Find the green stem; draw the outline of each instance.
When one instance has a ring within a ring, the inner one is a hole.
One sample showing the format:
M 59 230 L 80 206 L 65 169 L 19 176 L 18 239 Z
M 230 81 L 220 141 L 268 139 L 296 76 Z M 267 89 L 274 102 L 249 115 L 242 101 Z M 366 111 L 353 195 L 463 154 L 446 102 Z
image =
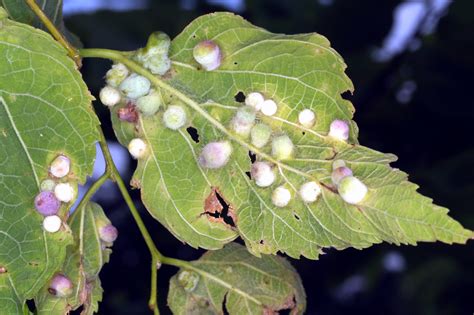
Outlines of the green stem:
M 148 304 L 150 309 L 154 311 L 154 315 L 159 315 L 159 310 L 157 306 L 157 278 L 158 266 L 159 262 L 155 256 L 152 257 L 151 268 L 151 289 L 150 298 Z
M 134 204 L 132 199 L 123 180 L 120 175 L 113 161 L 111 154 L 109 150 L 103 133 L 101 129 L 98 130 L 100 135 L 99 142 L 100 146 L 103 152 L 107 167 L 110 168 L 110 178 L 116 182 L 123 197 L 141 233 L 150 252 L 152 257 L 156 257 L 160 262 L 162 255 L 158 250 L 153 241 L 151 236 L 146 227 L 137 209 Z
M 78 67 L 81 67 L 81 58 L 78 52 L 68 41 L 61 33 L 56 27 L 52 21 L 51 21 L 37 4 L 35 0 L 25 0 L 27 4 L 35 14 L 41 21 L 56 40 L 67 50 L 68 54 L 74 61 Z
M 97 190 L 110 178 L 110 174 L 106 170 L 97 181 L 96 181 L 91 185 L 89 189 L 83 197 L 76 209 L 80 209 L 86 205 Z

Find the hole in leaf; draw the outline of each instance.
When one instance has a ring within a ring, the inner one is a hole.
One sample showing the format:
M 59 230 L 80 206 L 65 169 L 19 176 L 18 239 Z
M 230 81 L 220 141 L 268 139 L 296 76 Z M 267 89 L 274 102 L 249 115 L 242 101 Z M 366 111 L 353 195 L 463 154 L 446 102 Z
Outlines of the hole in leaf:
M 226 305 L 227 301 L 228 293 L 226 293 L 223 300 L 222 305 L 223 314 L 225 315 L 229 315 L 230 314 L 228 310 L 227 309 Z
M 244 102 L 246 97 L 244 93 L 241 91 L 239 91 L 234 97 L 235 101 L 241 103 L 243 103 Z
M 264 244 L 264 240 L 260 240 L 259 244 L 263 245 Z
M 293 213 L 293 214 L 295 218 L 295 219 L 299 221 L 300 219 L 300 217 L 295 213 Z
M 250 160 L 252 164 L 255 163 L 256 159 L 256 154 L 251 151 L 248 152 L 248 153 Z
M 234 223 L 235 216 L 233 207 L 229 204 L 226 201 L 218 192 L 216 188 L 213 187 L 211 192 L 205 201 L 204 207 L 204 212 L 210 219 L 218 222 L 222 222 L 232 227 L 235 227 L 235 221 Z
M 343 99 L 347 100 L 351 100 L 352 96 L 352 93 L 350 91 L 346 91 L 342 93 L 341 96 Z
M 35 303 L 33 299 L 29 300 L 26 300 L 26 304 L 28 308 L 29 311 L 33 313 L 36 313 L 36 307 Z
M 303 137 L 306 133 L 305 131 L 302 131 L 302 132 Z
M 234 65 L 238 65 L 238 62 L 234 62 Z
M 251 173 L 252 172 L 249 171 L 245 172 L 245 173 L 251 181 L 252 178 Z
M 199 143 L 199 134 L 197 129 L 193 127 L 188 127 L 186 130 L 192 139 L 195 143 Z
M 84 310 L 84 305 L 81 305 L 78 309 L 71 312 L 70 314 L 73 315 L 78 315 L 82 314 L 83 308 Z

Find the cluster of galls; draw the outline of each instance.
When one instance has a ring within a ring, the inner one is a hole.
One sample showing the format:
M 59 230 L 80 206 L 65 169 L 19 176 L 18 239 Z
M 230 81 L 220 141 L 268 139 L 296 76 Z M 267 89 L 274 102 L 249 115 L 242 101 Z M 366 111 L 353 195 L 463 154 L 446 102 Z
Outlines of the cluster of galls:
M 72 201 L 76 194 L 76 186 L 68 182 L 60 181 L 70 173 L 70 159 L 63 155 L 59 155 L 51 162 L 49 169 L 50 178 L 43 180 L 40 185 L 40 193 L 36 196 L 34 201 L 36 210 L 42 215 L 44 216 L 43 223 L 43 228 L 49 232 L 54 233 L 60 230 L 62 223 L 61 218 L 57 215 L 61 206 L 61 203 L 68 203 Z
M 106 74 L 107 85 L 101 90 L 100 95 L 101 102 L 105 105 L 111 107 L 123 102 L 126 106 L 117 111 L 120 120 L 133 123 L 138 122 L 138 115 L 151 116 L 157 114 L 161 107 L 165 107 L 162 117 L 163 125 L 172 130 L 178 130 L 186 125 L 188 118 L 185 108 L 179 104 L 165 104 L 161 92 L 151 88 L 151 82 L 145 77 L 131 72 L 122 64 L 115 64 Z M 134 54 L 133 59 L 140 63 L 152 73 L 156 75 L 163 75 L 171 68 L 171 62 L 168 56 L 170 45 L 170 39 L 165 33 L 157 32 L 151 35 L 145 48 L 139 50 Z M 197 45 L 194 51 L 196 60 L 208 71 L 216 69 L 220 64 L 220 51 L 217 45 L 210 41 L 206 41 Z M 135 138 L 128 145 L 129 152 L 136 159 L 144 157 L 147 151 L 147 144 L 143 139 Z
M 129 71 L 125 65 L 119 63 L 113 65 L 106 75 L 107 84 L 100 92 L 99 96 L 102 103 L 107 106 L 112 107 L 122 102 L 128 104 L 117 112 L 120 120 L 133 123 L 137 122 L 139 113 L 145 116 L 153 116 L 165 105 L 161 93 L 151 88 L 151 82 L 145 77 Z M 132 58 L 140 63 L 152 73 L 156 75 L 163 75 L 171 68 L 171 62 L 168 56 L 170 45 L 170 39 L 165 33 L 155 32 L 149 38 L 146 47 L 137 51 Z M 203 41 L 196 45 L 193 51 L 194 58 L 207 72 L 217 69 L 221 63 L 221 55 L 219 46 L 212 41 Z M 179 104 L 166 104 L 166 108 L 163 113 L 163 122 L 166 127 L 172 130 L 178 130 L 186 125 L 188 118 L 185 108 Z M 136 159 L 143 158 L 147 152 L 147 144 L 143 139 L 135 138 L 130 141 L 128 148 L 131 155 Z M 212 169 L 213 162 L 211 158 L 206 160 L 206 154 L 202 154 L 201 161 Z M 212 150 L 212 146 L 205 150 Z
M 270 126 L 261 122 L 257 122 L 257 115 L 261 113 L 266 116 L 274 116 L 279 108 L 273 99 L 265 99 L 260 92 L 252 92 L 245 98 L 245 106 L 240 107 L 230 122 L 230 128 L 238 137 L 250 138 L 252 145 L 259 149 L 264 147 L 271 142 L 271 148 L 272 156 L 277 160 L 285 160 L 290 159 L 294 156 L 295 146 L 287 134 L 274 134 Z M 123 94 L 127 99 L 128 106 L 118 113 L 120 119 L 132 122 L 137 120 L 136 107 L 140 113 L 146 116 L 154 115 L 163 103 L 160 94 L 150 88 L 151 84 L 147 78 L 136 74 L 130 74 L 124 65 L 117 64 L 106 74 L 108 86 L 101 91 L 101 101 L 108 106 L 112 106 L 120 102 Z M 146 47 L 136 54 L 135 59 L 140 62 L 153 73 L 162 75 L 169 70 L 171 64 L 168 57 L 168 51 L 170 44 L 168 36 L 161 33 L 154 33 L 150 38 Z M 233 147 L 229 141 L 213 141 L 204 146 L 197 160 L 202 167 L 210 169 L 220 169 L 229 162 Z M 222 54 L 219 46 L 213 41 L 208 40 L 198 43 L 193 50 L 193 56 L 196 62 L 200 64 L 205 71 L 212 71 L 218 69 L 222 61 Z M 263 161 L 254 162 L 251 169 L 251 176 L 257 186 L 262 187 L 269 187 L 275 182 L 276 178 L 274 167 L 270 163 Z M 166 127 L 176 131 L 186 125 L 187 117 L 185 109 L 179 105 L 168 105 L 163 115 L 163 122 Z M 363 197 L 352 197 L 354 189 L 361 189 L 366 186 L 353 176 L 349 179 L 341 180 L 341 184 L 337 185 L 339 193 L 344 200 L 349 203 L 358 203 Z M 316 201 L 321 192 L 321 187 L 314 180 L 301 184 L 298 193 L 304 203 L 312 203 Z M 345 121 L 337 119 L 330 124 L 328 137 L 341 141 L 346 141 L 349 137 L 349 124 Z M 276 188 L 272 194 L 272 203 L 278 207 L 286 207 L 291 200 L 293 194 L 283 185 Z M 138 159 L 144 157 L 147 152 L 147 145 L 145 141 L 139 138 L 134 138 L 128 145 L 129 151 L 133 157 Z M 316 114 L 310 109 L 303 109 L 298 116 L 298 123 L 305 128 L 312 128 L 316 121 Z

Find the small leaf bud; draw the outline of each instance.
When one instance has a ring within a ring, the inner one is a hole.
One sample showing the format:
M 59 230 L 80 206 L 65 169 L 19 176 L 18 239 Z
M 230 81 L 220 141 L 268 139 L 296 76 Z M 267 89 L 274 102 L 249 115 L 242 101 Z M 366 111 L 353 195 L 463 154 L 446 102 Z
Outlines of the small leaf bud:
M 232 152 L 232 147 L 229 141 L 221 141 L 219 142 L 211 142 L 204 146 L 201 153 L 199 157 L 199 161 L 200 165 L 207 168 L 214 169 L 220 168 L 224 166 L 228 163 L 230 156 Z
M 109 86 L 104 86 L 101 90 L 99 94 L 100 101 L 106 106 L 112 107 L 113 106 L 119 103 L 121 99 L 121 95 L 119 91 L 113 87 Z
M 275 180 L 275 174 L 272 168 L 269 163 L 265 162 L 256 162 L 252 164 L 251 172 L 251 176 L 255 181 L 256 185 L 260 187 L 268 187 L 268 186 L 272 185 Z
M 151 85 L 150 81 L 147 78 L 137 74 L 133 74 L 128 77 L 120 84 L 119 88 L 128 98 L 135 99 L 145 95 L 149 93 Z
M 139 159 L 145 156 L 147 149 L 147 145 L 142 139 L 138 138 L 133 138 L 128 145 L 128 149 L 133 158 L 138 159 Z
M 61 227 L 62 223 L 61 219 L 59 216 L 55 215 L 50 215 L 52 216 L 46 216 L 43 220 L 43 226 L 44 230 L 50 233 L 55 233 L 59 231 Z
M 183 287 L 186 292 L 191 292 L 195 290 L 199 282 L 199 275 L 196 273 L 191 271 L 183 270 L 178 275 L 178 283 Z
M 69 173 L 70 169 L 70 159 L 67 157 L 63 155 L 58 155 L 52 162 L 49 170 L 50 172 L 54 177 L 61 178 L 65 176 Z
M 220 66 L 221 62 L 221 54 L 219 46 L 214 42 L 210 40 L 206 40 L 201 42 L 194 47 L 193 52 L 194 59 L 207 71 L 211 71 L 216 69 Z
M 46 179 L 42 181 L 40 185 L 40 190 L 43 191 L 54 191 L 54 188 L 56 184 L 53 180 L 49 179 Z
M 315 114 L 312 110 L 308 109 L 305 109 L 301 111 L 298 116 L 299 123 L 304 127 L 309 128 L 313 127 L 316 119 L 316 115 Z
M 336 119 L 331 123 L 330 127 L 329 136 L 330 136 L 336 139 L 346 141 L 349 137 L 349 126 L 346 122 L 342 120 Z
M 352 176 L 353 175 L 352 170 L 347 167 L 343 166 L 335 169 L 334 169 L 331 175 L 331 178 L 334 185 L 338 186 L 341 180 L 346 177 L 348 176 Z
M 305 203 L 311 203 L 316 201 L 321 192 L 321 188 L 320 187 L 316 182 L 312 181 L 308 182 L 307 182 L 302 185 L 301 186 L 299 192 L 302 199 Z
M 72 294 L 73 290 L 73 285 L 70 279 L 62 274 L 59 274 L 55 276 L 54 277 L 50 283 L 48 290 L 51 294 L 57 297 L 63 298 L 68 297 Z
M 339 182 L 338 191 L 342 199 L 346 202 L 350 204 L 357 204 L 361 202 L 367 194 L 368 190 L 365 184 L 355 177 L 351 176 L 347 176 Z
M 117 239 L 118 235 L 118 231 L 116 228 L 116 227 L 109 223 L 110 224 L 108 224 L 104 226 L 98 226 L 99 231 L 99 236 L 101 240 L 108 243 L 112 243 Z
M 69 183 L 60 183 L 55 186 L 54 193 L 57 199 L 60 201 L 67 203 L 73 200 L 75 196 L 75 190 L 73 186 Z
M 141 114 L 142 113 L 146 116 L 151 116 L 155 114 L 159 109 L 162 103 L 162 100 L 160 94 L 154 91 L 149 94 L 138 98 L 136 107 L 140 110 Z
M 334 170 L 340 167 L 344 167 L 346 166 L 346 162 L 345 164 L 344 160 L 338 159 L 339 160 L 334 160 L 332 164 L 332 169 Z
M 182 127 L 186 124 L 187 120 L 187 114 L 185 110 L 182 106 L 176 105 L 170 105 L 164 113 L 163 116 L 163 120 L 166 127 L 173 130 L 176 130 Z
M 261 110 L 261 111 L 264 115 L 269 116 L 273 116 L 277 111 L 277 104 L 272 100 L 266 100 L 262 103 Z
M 262 94 L 257 92 L 253 92 L 249 94 L 248 94 L 246 98 L 245 99 L 245 104 L 252 107 L 257 111 L 261 110 L 262 105 L 264 101 L 264 98 Z
M 106 81 L 108 85 L 114 87 L 118 87 L 122 82 L 129 74 L 129 71 L 126 66 L 120 63 L 116 64 L 114 64 L 111 69 L 107 71 L 106 76 Z
M 262 148 L 263 147 L 267 144 L 270 139 L 272 132 L 272 131 L 271 127 L 265 124 L 261 123 L 259 123 L 252 127 L 251 132 L 251 139 L 252 145 L 253 145 L 258 148 Z
M 279 160 L 289 159 L 293 155 L 294 149 L 294 145 L 290 138 L 286 135 L 281 135 L 273 138 L 272 143 L 272 155 Z
M 231 127 L 233 131 L 239 135 L 244 136 L 248 136 L 255 122 L 256 115 L 254 109 L 248 106 L 241 106 L 237 111 L 231 122 Z
M 53 215 L 57 213 L 61 205 L 59 200 L 56 198 L 54 193 L 50 191 L 43 191 L 38 194 L 35 198 L 35 207 L 39 213 L 43 215 L 44 216 Z
M 282 186 L 279 186 L 273 191 L 272 196 L 272 201 L 275 206 L 279 207 L 283 207 L 287 206 L 291 199 L 291 192 L 286 188 Z

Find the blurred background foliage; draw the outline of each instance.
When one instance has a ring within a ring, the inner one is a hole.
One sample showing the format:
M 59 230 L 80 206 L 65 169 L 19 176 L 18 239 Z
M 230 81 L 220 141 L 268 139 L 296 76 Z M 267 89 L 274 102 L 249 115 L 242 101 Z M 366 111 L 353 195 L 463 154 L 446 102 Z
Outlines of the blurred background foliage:
M 381 151 L 394 153 L 400 157 L 395 166 L 409 173 L 411 180 L 421 186 L 420 192 L 433 198 L 436 203 L 451 209 L 451 215 L 469 228 L 474 229 L 474 162 L 472 79 L 474 72 L 474 1 L 464 0 L 449 1 L 423 0 L 397 1 L 353 0 L 208 0 L 128 0 L 65 0 L 64 4 L 67 28 L 79 36 L 85 47 L 99 47 L 123 50 L 133 50 L 144 45 L 149 33 L 161 29 L 174 38 L 194 17 L 214 11 L 234 11 L 255 24 L 275 32 L 294 33 L 317 32 L 329 38 L 333 46 L 344 58 L 348 66 L 347 72 L 356 87 L 354 95 L 344 95 L 354 103 L 357 110 L 355 117 L 360 129 L 360 143 Z M 340 252 L 331 250 L 318 261 L 290 260 L 300 273 L 308 296 L 308 314 L 467 314 L 474 314 L 474 241 L 467 245 L 423 244 L 413 247 L 382 244 L 363 251 L 347 250 Z M 105 292 L 100 314 L 150 314 L 146 307 L 149 291 L 149 255 L 131 216 L 118 195 L 106 187 L 97 198 L 120 231 L 111 260 L 101 273 Z M 147 214 L 145 209 L 139 206 L 160 249 L 167 255 L 189 260 L 198 258 L 204 252 L 184 246 Z M 104 84 L 103 77 L 110 63 L 98 60 L 86 60 L 83 69 L 85 79 L 95 96 Z M 159 272 L 159 301 L 165 315 L 168 278 L 177 271 L 166 266 Z M 102 106 L 96 106 L 109 139 L 115 141 L 108 114 Z M 133 161 L 121 161 L 125 177 L 129 179 L 135 166 Z M 134 191 L 135 202 L 141 206 L 137 191 Z

